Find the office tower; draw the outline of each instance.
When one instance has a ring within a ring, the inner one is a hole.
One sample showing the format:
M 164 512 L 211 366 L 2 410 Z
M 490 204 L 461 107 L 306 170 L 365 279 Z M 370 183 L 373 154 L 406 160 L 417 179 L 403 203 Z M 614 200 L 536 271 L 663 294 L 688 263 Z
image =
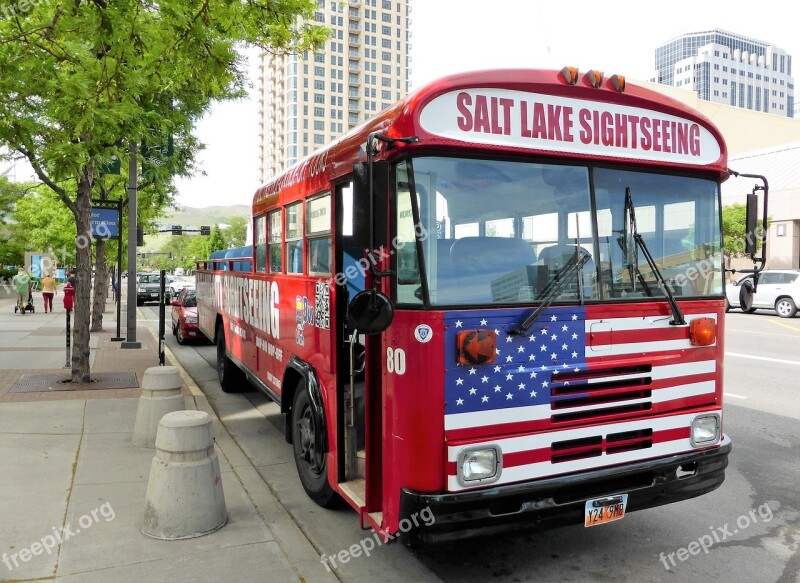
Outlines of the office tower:
M 329 40 L 319 52 L 293 55 L 276 55 L 266 52 L 261 57 L 259 82 L 260 166 L 260 180 L 264 182 L 395 102 L 408 93 L 410 73 L 410 0 L 318 0 L 314 20 L 332 31 Z
M 650 80 L 654 82 L 692 90 L 703 100 L 789 117 L 794 115 L 794 85 L 792 75 L 792 58 L 786 51 L 769 43 L 719 29 L 683 34 L 657 48 L 655 52 L 656 76 Z

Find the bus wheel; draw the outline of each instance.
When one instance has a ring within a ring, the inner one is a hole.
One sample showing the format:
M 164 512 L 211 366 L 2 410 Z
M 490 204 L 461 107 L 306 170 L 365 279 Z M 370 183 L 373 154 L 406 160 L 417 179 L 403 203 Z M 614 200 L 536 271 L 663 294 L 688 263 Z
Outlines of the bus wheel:
M 238 368 L 227 356 L 225 352 L 225 342 L 223 330 L 219 330 L 217 336 L 217 369 L 219 382 L 223 391 L 227 393 L 239 392 L 241 389 L 241 374 Z
M 332 507 L 338 502 L 336 494 L 328 483 L 327 472 L 327 460 L 325 452 L 319 450 L 316 446 L 316 440 L 317 432 L 321 430 L 315 420 L 306 384 L 303 379 L 297 387 L 291 413 L 293 449 L 298 474 L 305 491 L 312 500 L 322 507 Z

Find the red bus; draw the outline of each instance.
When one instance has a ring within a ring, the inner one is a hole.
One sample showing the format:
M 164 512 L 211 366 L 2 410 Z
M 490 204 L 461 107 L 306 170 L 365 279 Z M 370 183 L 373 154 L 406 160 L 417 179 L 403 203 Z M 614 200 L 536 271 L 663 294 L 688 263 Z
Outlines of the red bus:
M 525 526 L 598 525 L 623 518 L 626 513 L 701 495 L 721 486 L 732 441 L 722 432 L 724 307 L 720 183 L 731 176 L 723 137 L 708 119 L 677 101 L 614 76 L 565 70 L 500 70 L 454 75 L 423 87 L 259 188 L 254 195 L 252 264 L 212 259 L 197 265 L 198 325 L 217 346 L 219 377 L 224 391 L 238 391 L 246 378 L 279 403 L 304 489 L 315 502 L 326 507 L 342 498 L 360 514 L 361 524 L 389 537 L 401 532 L 410 544 L 441 541 Z M 748 202 L 748 225 L 755 225 L 761 189 L 765 217 L 767 181 L 761 178 Z M 747 244 L 758 273 L 755 242 Z M 436 520 L 418 524 L 423 510 Z

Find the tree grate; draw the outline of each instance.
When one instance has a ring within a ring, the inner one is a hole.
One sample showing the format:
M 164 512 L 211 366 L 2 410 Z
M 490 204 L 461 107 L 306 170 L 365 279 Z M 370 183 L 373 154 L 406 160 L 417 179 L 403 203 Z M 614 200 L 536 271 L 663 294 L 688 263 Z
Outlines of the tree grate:
M 42 375 L 22 375 L 8 393 L 46 392 L 59 391 L 94 390 L 110 389 L 138 388 L 136 374 L 132 372 L 113 372 L 109 373 L 92 373 L 90 383 L 72 383 L 70 373 L 66 373 Z

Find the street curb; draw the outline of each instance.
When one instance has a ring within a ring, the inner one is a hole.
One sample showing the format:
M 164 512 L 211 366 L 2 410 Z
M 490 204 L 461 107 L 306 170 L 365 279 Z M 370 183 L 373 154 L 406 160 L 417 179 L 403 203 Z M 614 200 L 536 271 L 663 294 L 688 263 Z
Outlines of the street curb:
M 215 442 L 221 453 L 228 463 L 265 526 L 269 530 L 300 581 L 306 583 L 333 583 L 341 580 L 332 572 L 327 572 L 319 559 L 320 555 L 312 543 L 283 506 L 238 444 L 219 418 L 205 395 L 183 367 L 178 359 L 165 343 L 164 348 L 165 356 L 178 370 L 191 395 L 197 409 L 208 413 L 221 431 L 215 430 Z M 231 461 L 234 456 L 248 461 L 247 465 L 237 467 Z M 149 325 L 148 328 L 158 342 L 157 333 Z

